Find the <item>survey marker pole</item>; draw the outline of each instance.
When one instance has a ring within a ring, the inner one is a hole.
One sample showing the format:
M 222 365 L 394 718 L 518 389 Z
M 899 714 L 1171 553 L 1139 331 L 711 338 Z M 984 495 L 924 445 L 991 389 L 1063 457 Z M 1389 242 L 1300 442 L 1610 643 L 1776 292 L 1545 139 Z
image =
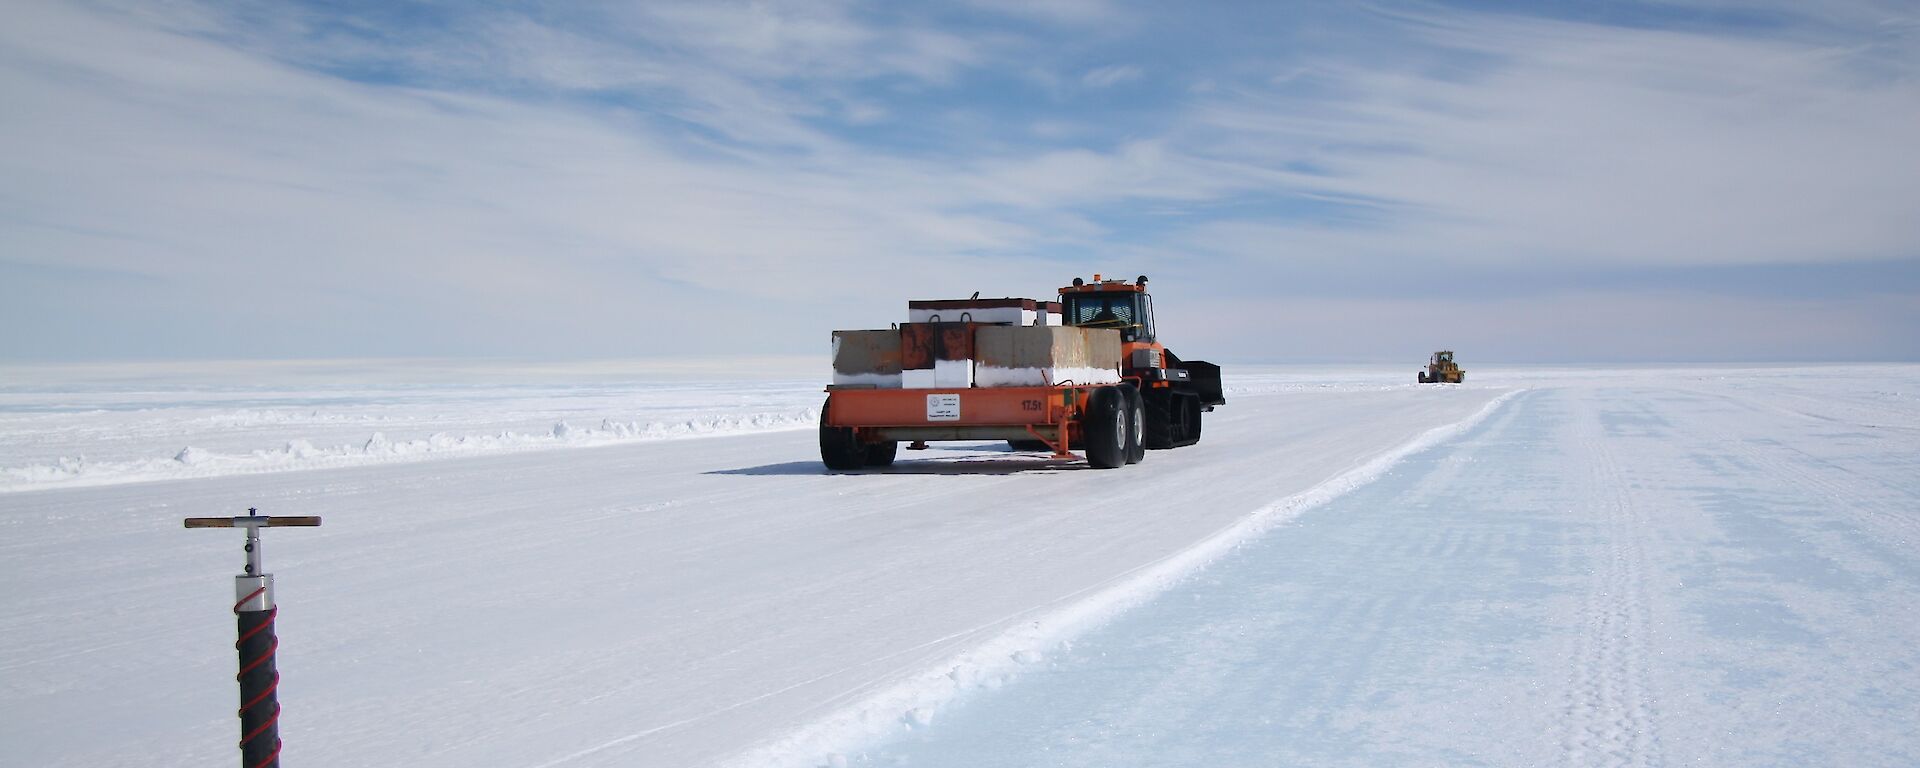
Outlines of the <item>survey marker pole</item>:
M 315 527 L 321 524 L 321 517 L 259 516 L 256 508 L 248 508 L 248 515 L 225 518 L 186 518 L 185 528 L 244 528 L 246 560 L 244 573 L 235 577 L 236 599 L 233 610 L 237 617 L 238 640 L 235 645 L 238 654 L 241 733 L 242 768 L 277 768 L 281 746 L 277 726 L 280 713 L 276 692 L 279 681 L 275 659 L 278 645 L 273 623 L 277 612 L 273 592 L 273 577 L 262 568 L 260 529 L 266 527 Z

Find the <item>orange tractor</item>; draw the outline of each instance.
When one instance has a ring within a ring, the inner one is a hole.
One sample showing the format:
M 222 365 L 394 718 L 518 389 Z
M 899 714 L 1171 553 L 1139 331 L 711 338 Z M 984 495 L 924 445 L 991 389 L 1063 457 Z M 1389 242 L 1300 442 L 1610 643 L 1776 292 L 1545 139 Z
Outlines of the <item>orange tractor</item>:
M 1095 277 L 1091 283 L 1077 278 L 1051 302 L 1022 299 L 909 301 L 909 321 L 886 330 L 834 332 L 834 379 L 822 410 L 819 433 L 822 460 L 829 469 L 846 470 L 891 465 L 902 442 L 917 450 L 932 441 L 1007 440 L 1015 450 L 1045 450 L 1064 460 L 1082 445 L 1089 466 L 1110 469 L 1143 460 L 1146 450 L 1183 447 L 1200 441 L 1202 414 L 1225 402 L 1217 364 L 1178 358 L 1159 341 L 1145 275 L 1132 282 Z
M 1463 383 L 1465 371 L 1454 362 L 1454 353 L 1448 349 L 1433 353 L 1426 370 L 1418 372 L 1417 383 Z

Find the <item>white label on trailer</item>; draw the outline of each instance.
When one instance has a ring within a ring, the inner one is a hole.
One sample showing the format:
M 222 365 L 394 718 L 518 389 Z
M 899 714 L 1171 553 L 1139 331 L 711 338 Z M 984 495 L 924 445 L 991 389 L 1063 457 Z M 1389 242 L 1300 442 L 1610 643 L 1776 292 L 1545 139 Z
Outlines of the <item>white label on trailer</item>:
M 958 421 L 960 417 L 960 398 L 958 394 L 928 394 L 926 398 L 926 417 L 928 421 Z

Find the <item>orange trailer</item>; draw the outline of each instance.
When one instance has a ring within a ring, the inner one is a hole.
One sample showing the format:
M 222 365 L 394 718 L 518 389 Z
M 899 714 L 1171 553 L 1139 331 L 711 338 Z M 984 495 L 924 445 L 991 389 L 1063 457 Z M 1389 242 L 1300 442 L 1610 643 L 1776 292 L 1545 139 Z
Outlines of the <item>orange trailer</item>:
M 925 322 L 902 325 L 896 331 L 836 332 L 836 383 L 829 387 L 820 422 L 820 455 L 830 469 L 847 470 L 890 465 L 903 441 L 918 448 L 932 441 L 1007 440 L 1015 449 L 1048 450 L 1057 458 L 1071 458 L 1073 449 L 1083 449 L 1090 467 L 1113 468 L 1143 460 L 1147 448 L 1173 448 L 1198 442 L 1201 414 L 1223 403 L 1218 366 L 1201 361 L 1182 361 L 1158 342 L 1144 275 L 1133 283 L 1096 277 L 1092 283 L 1078 279 L 1060 292 L 1058 304 L 1013 300 L 910 302 Z M 993 342 L 1008 334 L 981 329 L 1027 322 L 1071 328 L 1086 346 L 1103 348 L 1107 366 L 1094 368 L 1010 369 L 985 364 Z M 839 360 L 842 344 L 873 346 L 871 371 L 842 373 Z M 974 323 L 976 317 L 1011 319 L 1011 323 Z M 983 358 L 976 372 L 975 354 Z

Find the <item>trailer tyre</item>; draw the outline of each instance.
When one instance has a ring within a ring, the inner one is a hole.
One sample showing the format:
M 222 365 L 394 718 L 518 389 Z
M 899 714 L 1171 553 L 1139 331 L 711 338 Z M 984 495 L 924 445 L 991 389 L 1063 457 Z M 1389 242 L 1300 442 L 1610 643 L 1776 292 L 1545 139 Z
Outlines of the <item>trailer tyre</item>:
M 1124 392 L 1118 387 L 1104 387 L 1093 391 L 1087 411 L 1083 415 L 1083 431 L 1087 439 L 1086 458 L 1091 467 L 1101 469 L 1116 468 L 1127 464 L 1131 415 Z
M 869 467 L 887 467 L 893 464 L 898 453 L 899 443 L 895 441 L 885 441 L 883 442 L 867 444 L 865 448 L 866 453 L 864 464 Z
M 842 471 L 860 469 L 868 464 L 868 447 L 860 442 L 852 428 L 828 426 L 828 413 L 831 406 L 830 397 L 821 409 L 819 440 L 822 460 L 828 469 Z
M 1131 464 L 1138 463 L 1145 458 L 1145 430 L 1146 420 L 1144 398 L 1138 388 L 1129 383 L 1121 387 L 1125 395 L 1125 401 L 1129 414 L 1129 424 L 1126 457 L 1126 463 Z

